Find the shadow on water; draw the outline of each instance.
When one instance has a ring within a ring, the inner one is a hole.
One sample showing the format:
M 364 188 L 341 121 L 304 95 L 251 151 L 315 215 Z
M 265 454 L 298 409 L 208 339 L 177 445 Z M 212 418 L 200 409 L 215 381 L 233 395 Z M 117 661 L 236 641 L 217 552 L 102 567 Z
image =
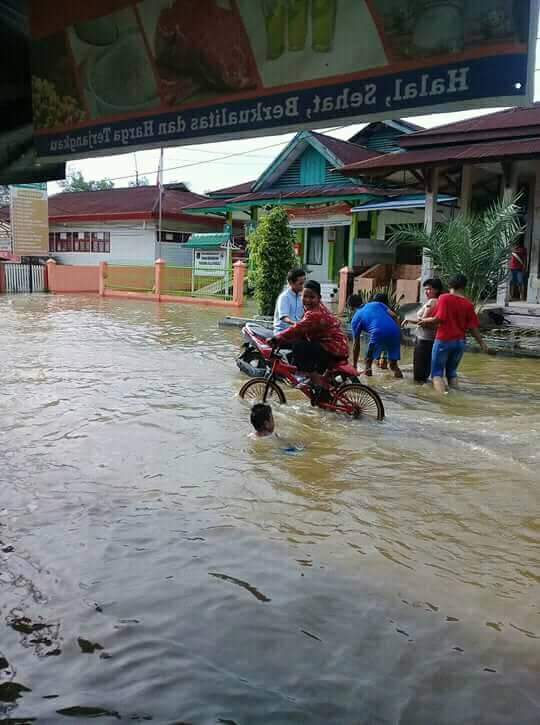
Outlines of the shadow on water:
M 535 362 L 466 356 L 461 391 L 441 398 L 426 388 L 378 374 L 372 381 L 384 398 L 389 418 L 382 424 L 351 421 L 312 408 L 300 394 L 288 391 L 289 405 L 274 412 L 282 439 L 304 445 L 301 455 L 285 455 L 279 445 L 258 445 L 248 439 L 248 409 L 236 396 L 242 380 L 233 363 L 239 332 L 217 330 L 220 311 L 131 302 L 36 295 L 0 299 L 3 350 L 7 360 L 0 397 L 0 429 L 10 444 L 1 448 L 0 555 L 1 612 L 0 718 L 13 723 L 152 721 L 162 723 L 406 723 L 412 725 L 537 723 L 540 631 L 538 548 L 539 381 Z M 403 368 L 410 373 L 410 350 Z

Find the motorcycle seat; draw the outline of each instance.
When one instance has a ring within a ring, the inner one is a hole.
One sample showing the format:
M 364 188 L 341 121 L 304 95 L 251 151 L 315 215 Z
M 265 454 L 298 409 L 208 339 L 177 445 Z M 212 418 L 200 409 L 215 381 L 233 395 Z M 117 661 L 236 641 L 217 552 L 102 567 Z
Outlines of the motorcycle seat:
M 246 323 L 246 328 L 250 330 L 256 336 L 266 340 L 274 336 L 273 330 L 264 327 L 253 323 Z

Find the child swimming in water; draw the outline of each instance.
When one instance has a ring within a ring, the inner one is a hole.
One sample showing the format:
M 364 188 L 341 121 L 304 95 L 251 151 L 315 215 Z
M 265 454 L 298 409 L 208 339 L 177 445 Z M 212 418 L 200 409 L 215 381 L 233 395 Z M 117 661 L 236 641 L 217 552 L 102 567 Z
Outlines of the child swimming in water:
M 254 431 L 249 434 L 249 437 L 254 439 L 265 438 L 272 438 L 278 443 L 282 452 L 288 454 L 294 454 L 302 452 L 304 449 L 303 445 L 291 443 L 281 438 L 275 431 L 275 426 L 272 409 L 270 405 L 262 403 L 256 403 L 252 408 L 250 418 Z
M 254 429 L 254 434 L 253 432 L 250 437 L 259 438 L 267 437 L 275 435 L 275 426 L 272 409 L 269 405 L 262 403 L 256 403 L 252 408 L 250 418 L 251 423 Z

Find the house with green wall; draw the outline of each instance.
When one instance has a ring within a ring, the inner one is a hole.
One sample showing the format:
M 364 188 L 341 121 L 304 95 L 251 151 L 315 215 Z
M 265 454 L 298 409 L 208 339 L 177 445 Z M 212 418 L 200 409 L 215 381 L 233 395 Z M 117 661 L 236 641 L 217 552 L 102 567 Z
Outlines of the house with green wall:
M 415 198 L 422 206 L 423 196 L 394 180 L 390 182 L 348 177 L 339 172 L 342 167 L 376 158 L 399 150 L 398 138 L 417 131 L 419 127 L 404 121 L 385 121 L 369 124 L 348 141 L 317 132 L 305 130 L 298 133 L 257 179 L 208 193 L 209 199 L 184 209 L 188 213 L 220 216 L 226 224 L 244 223 L 247 238 L 266 208 L 277 205 L 285 205 L 296 240 L 296 248 L 300 263 L 305 266 L 309 276 L 323 283 L 337 283 L 340 269 L 346 265 L 358 274 L 376 264 L 392 264 L 396 259 L 396 252 L 384 243 L 386 226 L 396 222 L 396 214 L 390 208 L 408 200 L 407 213 L 398 217 L 400 222 L 423 221 L 422 208 L 415 209 Z

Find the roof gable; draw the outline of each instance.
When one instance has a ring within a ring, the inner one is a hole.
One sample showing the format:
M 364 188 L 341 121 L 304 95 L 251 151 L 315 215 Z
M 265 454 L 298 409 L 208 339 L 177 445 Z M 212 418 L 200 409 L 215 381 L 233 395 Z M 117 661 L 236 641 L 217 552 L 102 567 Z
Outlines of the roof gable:
M 383 153 L 388 153 L 393 152 L 399 149 L 402 137 L 424 130 L 421 127 L 412 123 L 400 120 L 393 121 L 389 120 L 370 123 L 352 137 L 350 141 L 355 144 L 359 144 L 365 146 L 368 150 Z
M 297 134 L 266 169 L 252 187 L 253 192 L 271 188 L 280 188 L 279 180 L 283 179 L 286 186 L 292 186 L 329 183 L 322 168 L 339 168 L 347 164 L 375 157 L 377 154 L 355 144 L 311 131 L 302 131 Z M 310 165 L 313 170 L 311 179 L 309 173 L 302 173 L 302 165 Z M 332 179 L 333 184 L 338 180 L 338 176 L 334 175 Z M 314 170 L 316 166 L 320 167 L 318 176 Z M 296 168 L 299 162 L 301 168 Z

